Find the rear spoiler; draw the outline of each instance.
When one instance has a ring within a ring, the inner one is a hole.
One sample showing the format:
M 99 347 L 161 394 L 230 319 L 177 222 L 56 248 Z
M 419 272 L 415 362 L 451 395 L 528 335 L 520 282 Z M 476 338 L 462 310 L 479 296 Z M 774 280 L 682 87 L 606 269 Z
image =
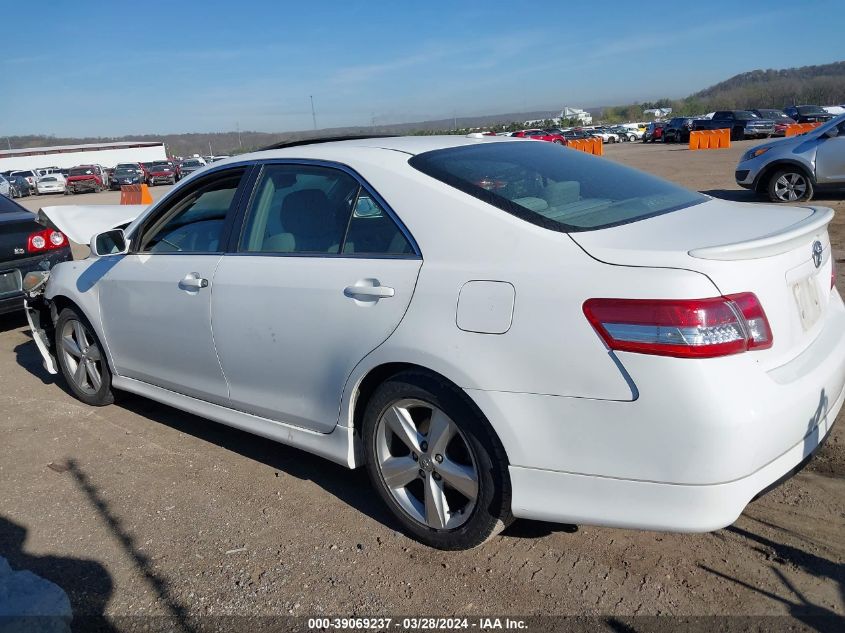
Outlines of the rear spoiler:
M 747 241 L 698 248 L 688 251 L 689 256 L 701 259 L 716 260 L 742 260 L 762 258 L 779 254 L 789 251 L 806 241 L 809 235 L 823 233 L 834 216 L 834 212 L 831 208 L 823 207 L 805 207 L 814 211 L 810 215 L 798 222 L 778 232 Z
M 129 224 L 147 209 L 149 205 L 65 205 L 45 207 L 40 208 L 36 217 L 37 222 L 46 227 L 61 231 L 72 242 L 87 245 L 93 236 L 104 231 Z

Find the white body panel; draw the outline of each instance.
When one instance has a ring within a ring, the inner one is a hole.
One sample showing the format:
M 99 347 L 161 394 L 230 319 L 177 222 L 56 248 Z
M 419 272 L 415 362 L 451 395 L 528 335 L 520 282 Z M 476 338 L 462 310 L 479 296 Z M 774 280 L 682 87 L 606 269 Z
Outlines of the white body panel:
M 230 403 L 235 409 L 323 432 L 331 431 L 336 426 L 341 395 L 348 376 L 361 359 L 387 339 L 401 320 L 411 300 L 421 262 L 417 259 L 362 259 L 291 257 L 225 256 L 214 277 L 211 308 L 217 351 L 230 388 Z M 394 296 L 370 301 L 359 300 L 344 293 L 345 288 L 365 279 L 377 279 L 380 285 L 394 289 Z
M 197 289 L 183 286 L 181 281 L 192 275 L 211 280 L 221 255 L 189 255 L 171 254 L 154 256 L 141 254 L 106 258 L 99 260 L 112 264 L 98 282 L 103 333 L 109 342 L 115 370 L 120 375 L 216 403 L 227 404 L 228 389 L 215 349 L 211 326 L 211 287 Z
M 106 257 L 57 265 L 47 287 L 47 298 L 68 297 L 88 316 L 117 372 L 114 385 L 355 467 L 361 465 L 359 435 L 353 427 L 359 386 L 371 371 L 388 363 L 408 363 L 436 372 L 463 389 L 484 414 L 508 453 L 516 516 L 657 529 L 710 530 L 731 523 L 755 494 L 788 472 L 820 444 L 841 407 L 845 385 L 845 308 L 837 291 L 829 288 L 831 260 L 825 222 L 812 223 L 817 210 L 752 207 L 713 200 L 684 210 L 609 229 L 569 235 L 536 226 L 438 182 L 406 165 L 410 154 L 462 144 L 525 141 L 492 137 L 471 140 L 418 137 L 316 145 L 238 157 L 228 163 L 279 157 L 336 161 L 351 167 L 390 204 L 421 248 L 423 260 L 192 255 Z M 609 351 L 581 312 L 584 301 L 597 297 L 684 299 L 751 291 L 758 295 L 773 326 L 773 348 L 702 361 Z M 816 321 L 804 328 L 789 288 L 810 279 L 822 304 Z M 343 294 L 344 288 L 369 277 L 396 289 L 395 295 L 366 306 Z M 193 271 L 212 281 L 193 296 L 178 288 L 179 278 Z M 761 247 L 760 238 L 785 235 L 797 225 L 805 227 L 787 247 L 785 238 Z M 812 241 L 823 243 L 823 262 L 809 269 Z M 755 241 L 752 245 L 720 249 L 729 243 Z M 126 231 L 131 235 L 143 220 L 142 215 Z M 461 292 L 470 283 L 466 305 Z

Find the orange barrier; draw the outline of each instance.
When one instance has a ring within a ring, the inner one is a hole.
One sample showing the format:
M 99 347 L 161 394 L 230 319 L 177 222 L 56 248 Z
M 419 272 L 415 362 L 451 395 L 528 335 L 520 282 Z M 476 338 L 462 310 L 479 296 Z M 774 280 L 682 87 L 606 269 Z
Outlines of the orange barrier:
M 148 187 L 145 183 L 138 185 L 121 185 L 121 194 L 120 205 L 151 204 L 153 200 Z
M 801 123 L 791 124 L 786 127 L 785 134 L 786 137 L 794 136 L 796 135 L 805 133 L 822 125 L 822 122 L 814 122 L 812 123 Z
M 601 138 L 590 138 L 588 139 L 571 139 L 566 141 L 566 146 L 572 149 L 599 156 L 603 156 L 603 142 Z
M 731 144 L 730 137 L 731 129 L 718 129 L 716 130 L 709 130 L 693 131 L 690 133 L 689 146 L 689 150 L 730 148 Z

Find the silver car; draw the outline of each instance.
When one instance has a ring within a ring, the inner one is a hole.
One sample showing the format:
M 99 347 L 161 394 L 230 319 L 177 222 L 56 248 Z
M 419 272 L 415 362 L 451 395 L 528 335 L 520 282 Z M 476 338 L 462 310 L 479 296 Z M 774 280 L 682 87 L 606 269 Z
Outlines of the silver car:
M 816 188 L 826 186 L 845 187 L 845 115 L 841 115 L 815 129 L 800 135 L 766 143 L 752 148 L 743 154 L 736 168 L 735 178 L 738 185 L 768 196 L 771 201 L 792 203 L 811 199 Z

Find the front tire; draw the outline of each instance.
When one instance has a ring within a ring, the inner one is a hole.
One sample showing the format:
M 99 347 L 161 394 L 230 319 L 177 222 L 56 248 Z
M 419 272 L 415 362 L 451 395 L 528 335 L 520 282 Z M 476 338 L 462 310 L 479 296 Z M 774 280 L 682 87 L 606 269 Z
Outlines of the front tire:
M 92 406 L 105 406 L 114 403 L 114 395 L 111 388 L 112 376 L 101 345 L 87 319 L 73 308 L 66 308 L 61 311 L 55 326 L 55 348 L 61 373 L 72 393 L 81 401 Z
M 775 172 L 770 178 L 767 185 L 767 193 L 770 200 L 777 203 L 793 203 L 812 199 L 814 191 L 813 182 L 803 172 L 796 168 L 787 168 Z
M 444 550 L 462 550 L 478 546 L 494 536 L 512 521 L 510 484 L 504 450 L 487 422 L 458 389 L 440 377 L 420 372 L 404 372 L 389 379 L 377 388 L 366 407 L 363 423 L 364 450 L 370 479 L 383 500 L 410 535 L 429 546 Z

